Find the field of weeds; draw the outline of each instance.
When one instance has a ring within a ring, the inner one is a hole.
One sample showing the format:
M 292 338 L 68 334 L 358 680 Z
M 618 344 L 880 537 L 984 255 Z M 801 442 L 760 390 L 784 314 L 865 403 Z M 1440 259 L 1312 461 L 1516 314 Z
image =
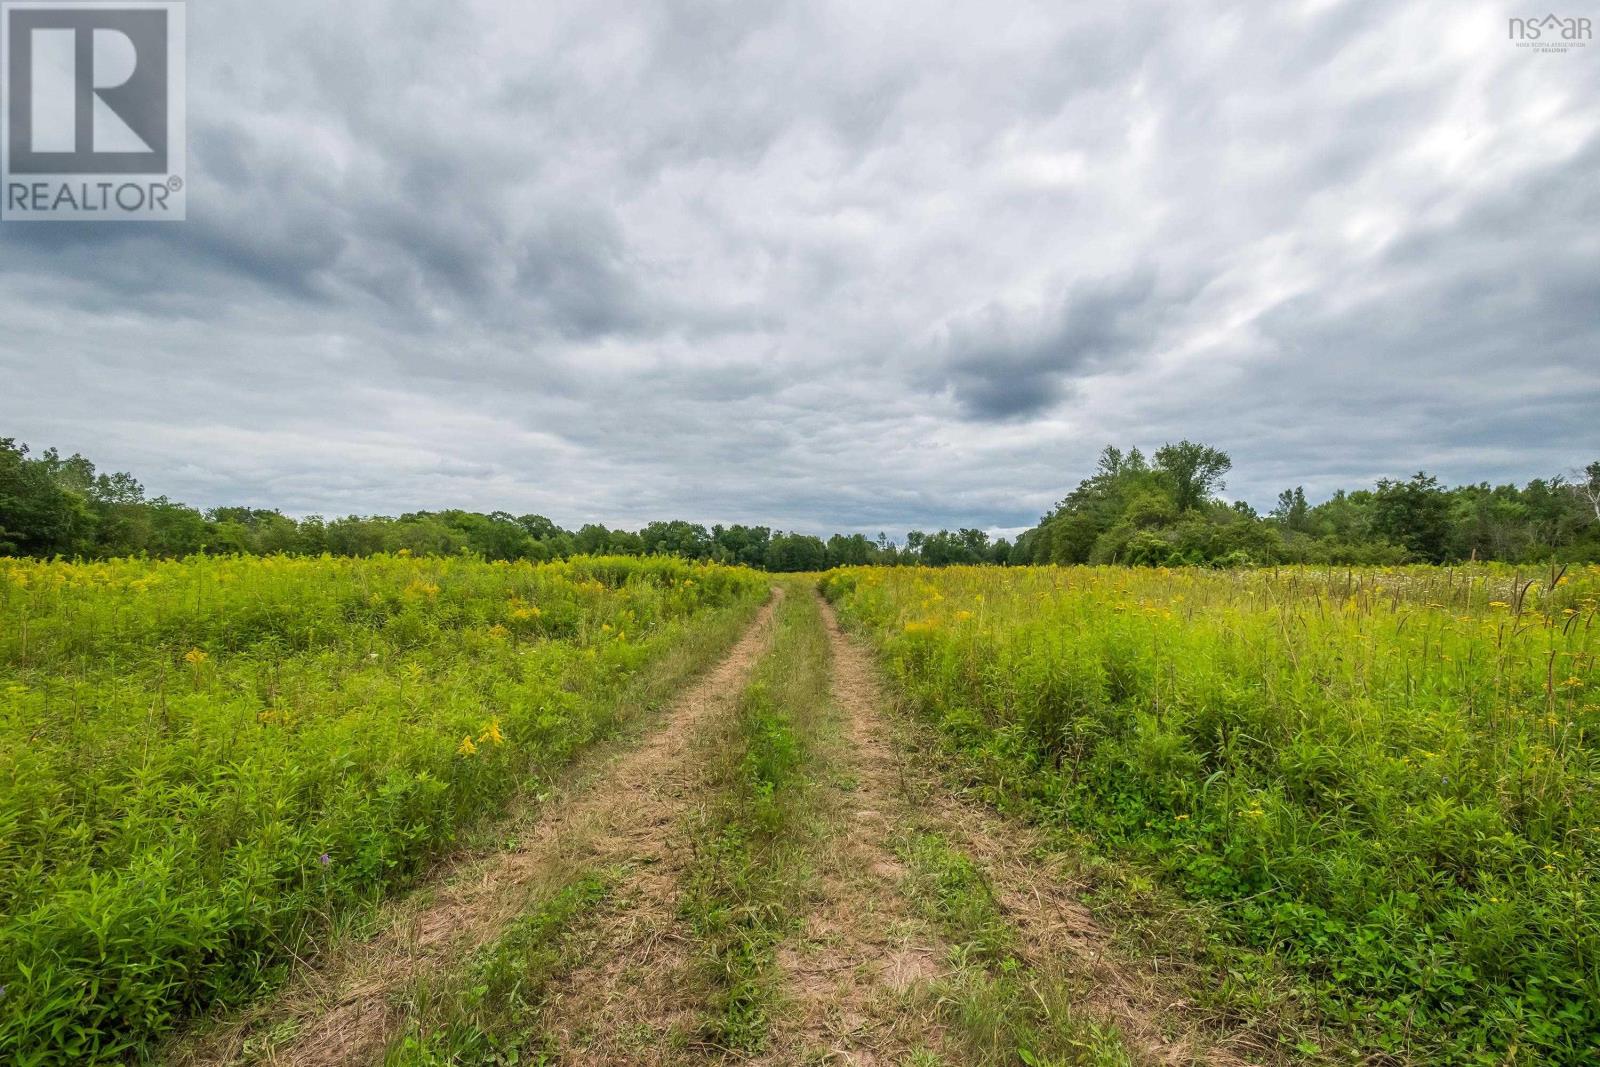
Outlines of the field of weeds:
M 1313 1018 L 1372 1053 L 1409 1055 L 1430 1062 L 1593 1062 L 1600 1054 L 1600 626 L 1600 567 L 1536 570 L 1496 567 L 1244 570 L 1077 568 L 845 569 L 822 582 L 849 622 L 873 637 L 904 699 L 962 753 L 978 778 L 1081 847 L 1154 873 L 1154 882 L 1204 912 L 1206 934 L 1220 946 L 1249 946 L 1256 964 L 1288 976 Z
M 0 1059 L 12 1064 L 89 1062 L 131 1056 L 186 1017 L 247 1001 L 282 981 L 287 966 L 351 907 L 405 884 L 470 826 L 539 782 L 617 721 L 634 681 L 716 619 L 752 610 L 767 585 L 749 570 L 666 559 L 581 558 L 552 564 L 490 563 L 468 557 L 413 559 L 403 554 L 362 560 L 276 557 L 70 563 L 0 559 L 0 997 Z

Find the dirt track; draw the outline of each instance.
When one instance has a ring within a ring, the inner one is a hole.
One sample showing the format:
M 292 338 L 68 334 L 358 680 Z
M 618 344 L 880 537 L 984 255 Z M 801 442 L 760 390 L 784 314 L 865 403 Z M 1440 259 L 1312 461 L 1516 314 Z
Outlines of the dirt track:
M 965 1061 L 944 994 L 961 952 L 918 899 L 902 848 L 910 834 L 935 834 L 979 868 L 1033 982 L 1071 991 L 1072 1012 L 1114 1028 L 1128 1057 L 1144 1065 L 1240 1064 L 1258 1050 L 1246 1036 L 1220 1042 L 1185 1024 L 1184 1009 L 1145 968 L 1127 963 L 1082 903 L 1068 863 L 1055 861 L 1039 832 L 953 790 L 929 757 L 934 742 L 923 727 L 890 713 L 876 666 L 817 596 L 829 644 L 829 705 L 820 741 L 801 921 L 776 952 L 781 997 L 767 1046 L 750 1062 L 888 1064 L 930 1054 L 951 1065 Z M 446 974 L 474 949 L 490 941 L 539 896 L 585 870 L 621 871 L 614 897 L 590 920 L 580 961 L 551 990 L 540 1014 L 541 1028 L 564 1063 L 666 1064 L 720 1062 L 722 1053 L 687 1041 L 701 1010 L 691 973 L 695 946 L 678 912 L 685 870 L 692 858 L 684 827 L 710 798 L 704 765 L 718 715 L 730 711 L 773 639 L 775 608 L 783 593 L 776 594 L 720 663 L 690 686 L 637 745 L 618 745 L 514 825 L 516 846 L 471 862 L 389 909 L 379 935 L 339 951 L 319 969 L 308 969 L 276 1001 L 174 1060 L 181 1067 L 251 1062 L 290 1067 L 375 1064 L 404 1022 L 404 992 L 419 974 Z M 277 1041 L 246 1040 L 265 1031 L 280 1034 Z
M 727 656 L 686 690 L 642 744 L 622 752 L 580 777 L 566 795 L 546 798 L 518 834 L 518 846 L 457 870 L 432 893 L 423 891 L 395 907 L 388 925 L 375 937 L 337 956 L 323 969 L 306 971 L 268 1012 L 276 1027 L 297 1029 L 293 1039 L 249 1056 L 243 1027 L 227 1028 L 178 1061 L 182 1064 L 219 1065 L 251 1060 L 280 1067 L 323 1067 L 374 1062 L 401 1021 L 393 1007 L 394 998 L 419 973 L 447 964 L 488 941 L 524 908 L 533 895 L 577 868 L 621 864 L 633 870 L 628 893 L 636 905 L 613 920 L 629 929 L 611 932 L 620 940 L 660 944 L 650 935 L 664 907 L 670 913 L 672 850 L 669 843 L 696 781 L 693 767 L 686 758 L 689 739 L 701 723 L 736 697 L 770 641 L 773 613 L 782 591 L 778 590 Z M 575 979 L 605 985 L 605 977 L 580 974 Z

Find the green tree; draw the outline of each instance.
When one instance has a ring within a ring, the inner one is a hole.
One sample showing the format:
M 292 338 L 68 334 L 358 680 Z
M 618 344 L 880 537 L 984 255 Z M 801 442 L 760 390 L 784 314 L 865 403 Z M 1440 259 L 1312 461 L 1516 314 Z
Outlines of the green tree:
M 827 568 L 827 547 L 821 539 L 810 535 L 780 533 L 773 537 L 767 553 L 767 570 L 778 572 L 793 572 L 823 570 Z
M 835 534 L 827 541 L 828 565 L 835 566 L 861 565 L 876 561 L 878 555 L 877 548 L 865 535 L 859 533 L 850 535 Z
M 690 559 L 704 559 L 710 557 L 712 544 L 710 535 L 704 526 L 680 520 L 651 522 L 639 534 L 646 554 L 672 555 Z
M 1403 547 L 1414 559 L 1424 562 L 1442 562 L 1447 558 L 1450 533 L 1450 504 L 1436 477 L 1420 472 L 1406 482 L 1382 479 L 1373 495 L 1373 530 L 1378 536 Z
M 736 524 L 728 527 L 717 525 L 712 528 L 712 540 L 723 552 L 725 561 L 759 568 L 764 567 L 772 531 L 766 526 L 751 527 Z
M 1600 460 L 1587 465 L 1582 472 L 1582 476 L 1574 481 L 1573 488 L 1575 493 L 1587 506 L 1588 512 L 1595 523 L 1600 523 Z
M 1299 533 L 1308 532 L 1310 525 L 1310 509 L 1302 486 L 1297 486 L 1291 490 L 1285 490 L 1279 493 L 1277 505 L 1270 515 L 1286 529 Z
M 52 449 L 40 459 L 30 459 L 27 446 L 8 438 L 0 438 L 0 544 L 6 552 L 39 556 L 92 554 L 96 541 L 97 517 L 85 493 L 63 486 L 56 476 L 61 464 Z
M 1232 468 L 1231 459 L 1226 453 L 1214 448 L 1183 439 L 1177 444 L 1165 444 L 1154 454 L 1154 467 L 1172 494 L 1174 503 L 1180 512 L 1199 509 L 1204 502 L 1224 488 L 1224 475 Z

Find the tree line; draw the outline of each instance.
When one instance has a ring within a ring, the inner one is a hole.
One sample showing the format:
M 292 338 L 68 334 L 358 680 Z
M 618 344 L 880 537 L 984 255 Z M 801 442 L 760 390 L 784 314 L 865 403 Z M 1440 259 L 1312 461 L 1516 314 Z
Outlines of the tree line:
M 1222 450 L 1185 440 L 1160 447 L 1148 459 L 1137 447 L 1125 452 L 1111 445 L 1101 453 L 1097 470 L 1016 541 L 1012 563 L 1116 563 L 1134 565 L 1239 565 L 1285 563 L 1350 564 L 1445 563 L 1471 560 L 1600 562 L 1600 460 L 1573 474 L 1533 480 L 1522 486 L 1483 483 L 1446 487 L 1428 473 L 1379 481 L 1373 489 L 1341 490 L 1313 505 L 1300 486 L 1282 491 L 1272 511 L 1263 516 L 1248 504 L 1219 499 L 1232 459 Z
M 53 448 L 36 455 L 12 439 L 0 437 L 0 554 L 78 558 L 138 555 L 173 557 L 199 553 L 367 555 L 405 550 L 418 555 L 469 552 L 491 559 L 551 560 L 577 554 L 665 555 L 742 564 L 771 571 L 806 571 L 853 564 L 909 565 L 1079 563 L 1250 565 L 1289 562 L 1344 564 L 1492 560 L 1600 561 L 1600 461 L 1575 475 L 1533 480 L 1524 487 L 1481 484 L 1447 488 L 1427 474 L 1348 492 L 1312 505 L 1301 487 L 1285 490 L 1269 514 L 1219 499 L 1231 461 L 1224 451 L 1187 441 L 1162 446 L 1148 459 L 1137 449 L 1105 448 L 1097 470 L 1013 544 L 976 529 L 911 531 L 902 542 L 855 533 L 824 538 L 762 526 L 704 525 L 681 520 L 653 522 L 634 532 L 592 524 L 568 531 L 545 516 L 444 510 L 399 515 L 294 518 L 270 509 L 239 507 L 199 508 L 152 496 L 128 473 L 101 474 L 83 455 L 63 457 Z
M 451 510 L 413 512 L 398 516 L 290 517 L 270 508 L 220 507 L 203 511 L 161 496 L 147 497 L 141 484 L 127 473 L 103 474 L 81 454 L 63 458 L 54 448 L 35 455 L 13 439 L 0 438 L 0 554 L 46 557 L 103 558 L 144 554 L 163 557 L 216 553 L 360 556 L 405 550 L 419 556 L 472 552 L 489 559 L 540 561 L 580 554 L 665 555 L 740 564 L 771 571 L 806 571 L 864 563 L 1005 563 L 1011 547 L 1007 541 L 992 542 L 983 530 L 912 532 L 901 545 L 885 535 L 837 534 L 827 539 L 760 526 L 698 524 L 680 520 L 652 522 L 636 532 L 590 524 L 568 531 L 543 515 Z

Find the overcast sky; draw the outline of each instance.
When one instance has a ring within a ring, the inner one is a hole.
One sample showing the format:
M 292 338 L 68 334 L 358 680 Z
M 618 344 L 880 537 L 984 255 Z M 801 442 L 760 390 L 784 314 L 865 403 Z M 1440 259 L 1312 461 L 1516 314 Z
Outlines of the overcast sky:
M 189 5 L 189 222 L 173 224 L 0 224 L 0 435 L 83 453 L 179 500 L 343 515 L 455 506 L 633 526 L 663 516 L 826 531 L 1028 525 L 1092 469 L 1099 448 L 1197 438 L 1232 453 L 1228 494 L 1268 507 L 1279 489 L 1300 482 L 1313 497 L 1424 468 L 1450 482 L 1545 477 L 1600 457 L 1600 42 L 1560 56 L 1513 47 L 1506 18 L 1540 10 L 1468 2 L 896 3 L 486 3 L 197 0 Z M 1556 13 L 1600 15 L 1564 0 Z

